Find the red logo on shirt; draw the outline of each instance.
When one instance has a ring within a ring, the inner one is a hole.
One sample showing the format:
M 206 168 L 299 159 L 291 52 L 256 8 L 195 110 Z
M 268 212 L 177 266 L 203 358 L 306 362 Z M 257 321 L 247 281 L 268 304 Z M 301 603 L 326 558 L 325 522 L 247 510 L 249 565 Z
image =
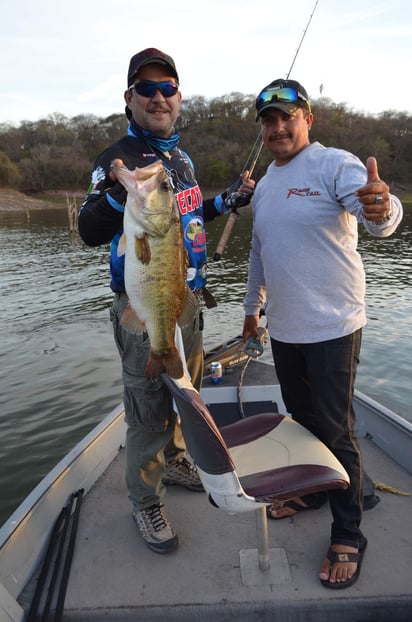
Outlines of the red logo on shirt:
M 192 212 L 198 209 L 202 204 L 202 197 L 200 189 L 198 185 L 187 189 L 186 189 L 175 194 L 175 195 L 181 216 Z

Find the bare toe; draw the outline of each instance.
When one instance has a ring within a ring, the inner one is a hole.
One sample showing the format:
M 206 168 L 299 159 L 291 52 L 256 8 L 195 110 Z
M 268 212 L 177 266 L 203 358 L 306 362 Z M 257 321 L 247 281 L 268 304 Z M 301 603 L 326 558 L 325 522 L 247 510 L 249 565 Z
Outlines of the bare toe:
M 323 584 L 327 583 L 332 586 L 335 584 L 343 584 L 351 582 L 352 577 L 356 574 L 358 567 L 358 556 L 359 550 L 355 547 L 338 544 L 332 544 L 328 550 L 328 554 L 320 570 L 319 577 Z

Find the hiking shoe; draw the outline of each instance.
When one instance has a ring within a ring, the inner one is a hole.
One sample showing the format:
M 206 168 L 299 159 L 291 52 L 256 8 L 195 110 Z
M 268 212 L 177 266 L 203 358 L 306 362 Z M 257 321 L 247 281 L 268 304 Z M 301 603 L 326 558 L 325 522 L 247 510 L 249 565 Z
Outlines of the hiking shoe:
M 204 489 L 198 474 L 196 468 L 189 463 L 187 459 L 181 458 L 165 466 L 165 473 L 162 481 L 164 485 L 169 486 L 176 485 L 181 486 L 195 492 L 204 492 Z
M 177 548 L 178 544 L 178 537 L 172 526 L 167 519 L 163 511 L 163 505 L 158 503 L 142 510 L 133 512 L 133 517 L 144 540 L 149 548 L 158 553 L 167 553 Z

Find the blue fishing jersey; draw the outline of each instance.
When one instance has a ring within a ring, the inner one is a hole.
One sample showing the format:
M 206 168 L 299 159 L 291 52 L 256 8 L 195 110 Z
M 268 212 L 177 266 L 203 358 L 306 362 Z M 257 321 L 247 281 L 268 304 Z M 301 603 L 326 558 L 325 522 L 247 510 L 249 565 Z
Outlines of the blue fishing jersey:
M 137 167 L 142 168 L 160 159 L 163 164 L 176 199 L 182 226 L 185 247 L 188 253 L 189 265 L 187 275 L 187 283 L 193 291 L 201 290 L 206 285 L 207 265 L 207 256 L 205 222 L 212 219 L 225 210 L 221 195 L 204 201 L 194 173 L 194 166 L 188 155 L 181 149 L 176 147 L 165 153 L 158 152 L 148 146 L 141 137 L 130 135 L 124 137 L 104 151 L 96 160 L 86 198 L 79 212 L 79 231 L 82 238 L 86 243 L 92 246 L 110 242 L 110 253 L 111 289 L 115 292 L 124 292 L 124 255 L 118 257 L 117 252 L 118 243 L 123 232 L 123 216 L 127 196 L 127 192 L 119 182 L 113 182 L 109 175 L 111 162 L 116 159 L 121 159 L 126 167 L 132 170 Z

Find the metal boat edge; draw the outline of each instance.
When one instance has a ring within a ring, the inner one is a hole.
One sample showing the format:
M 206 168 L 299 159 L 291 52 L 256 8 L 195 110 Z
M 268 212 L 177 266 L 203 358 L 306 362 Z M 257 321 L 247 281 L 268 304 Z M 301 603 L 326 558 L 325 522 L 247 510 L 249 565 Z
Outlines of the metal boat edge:
M 412 423 L 361 392 L 355 389 L 354 401 L 354 405 L 357 421 L 357 430 L 359 435 L 363 437 L 368 437 L 397 463 L 412 474 Z
M 61 508 L 65 505 L 70 494 L 81 487 L 86 493 L 114 459 L 124 442 L 125 437 L 124 410 L 121 403 L 99 424 L 76 445 L 40 482 L 24 500 L 0 529 L 0 619 L 15 622 L 23 621 L 23 611 L 16 601 L 43 555 L 52 527 Z

